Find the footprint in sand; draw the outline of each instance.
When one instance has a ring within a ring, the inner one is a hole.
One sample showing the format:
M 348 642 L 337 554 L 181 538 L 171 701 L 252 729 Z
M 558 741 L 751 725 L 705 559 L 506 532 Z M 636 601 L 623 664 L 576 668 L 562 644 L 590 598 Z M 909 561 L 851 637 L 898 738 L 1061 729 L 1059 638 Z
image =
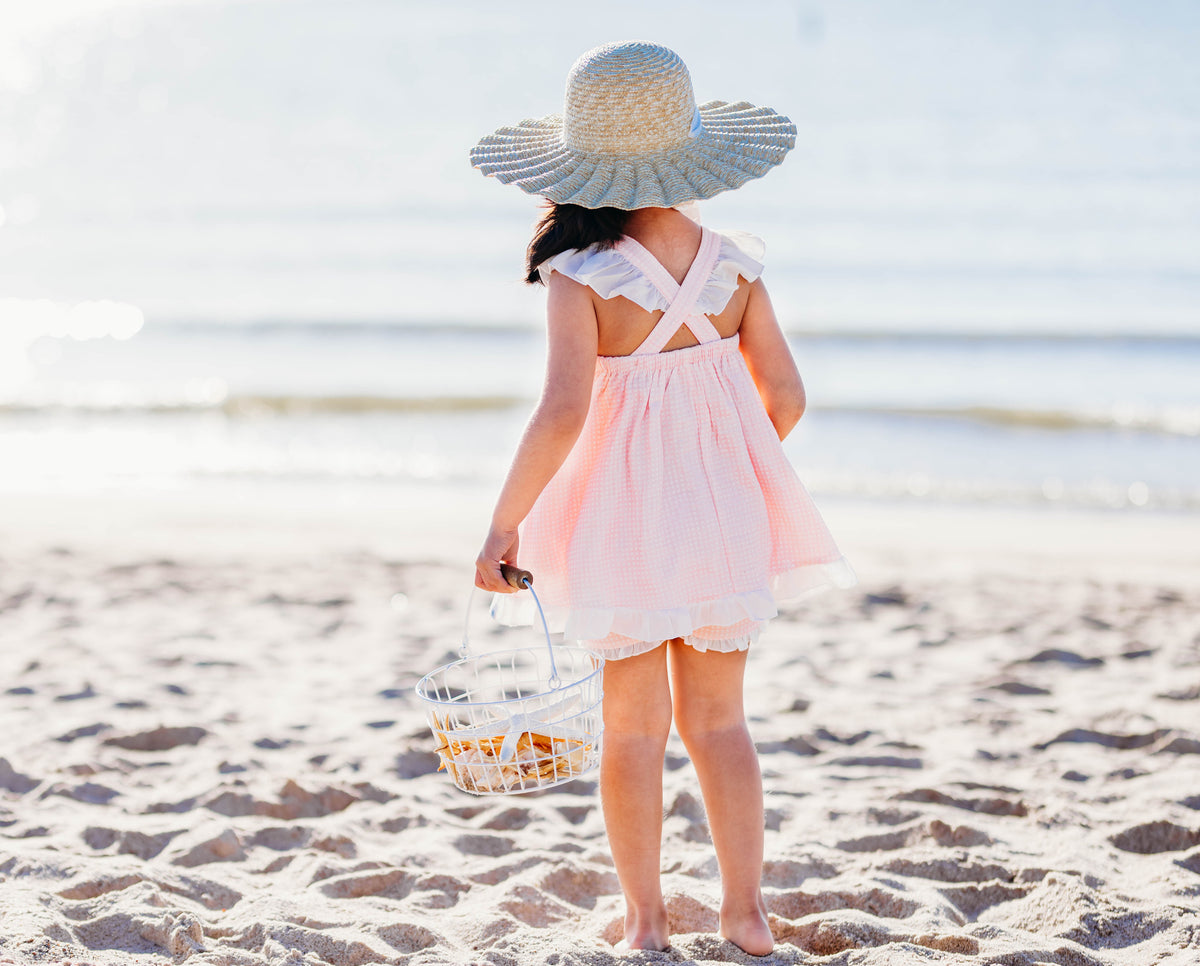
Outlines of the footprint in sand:
M 1169 729 L 1156 729 L 1152 732 L 1140 734 L 1121 734 L 1082 728 L 1074 728 L 1063 732 L 1048 741 L 1032 746 L 1034 750 L 1044 750 L 1057 743 L 1095 743 L 1107 747 L 1123 750 L 1142 748 L 1155 743 L 1171 733 Z
M 110 892 L 120 891 L 145 880 L 144 876 L 137 874 L 125 874 L 123 875 L 104 875 L 78 882 L 58 891 L 57 895 L 70 900 L 81 900 L 92 899 Z
M 1005 882 L 993 881 L 985 883 L 972 883 L 945 887 L 937 890 L 949 901 L 970 921 L 974 921 L 983 911 L 1001 903 L 1007 902 L 1022 898 L 1033 888 L 1033 884 L 1012 884 Z
M 927 842 L 931 840 L 942 846 L 952 846 L 967 847 L 992 844 L 991 838 L 983 831 L 967 826 L 951 826 L 937 818 L 928 822 L 886 833 L 840 841 L 835 846 L 838 850 L 852 852 L 889 851 Z
M 1076 668 L 1093 667 L 1104 665 L 1105 659 L 1098 657 L 1088 657 L 1068 649 L 1043 649 L 1030 657 L 1021 660 L 1014 663 L 1057 663 Z
M 1131 909 L 1114 895 L 1102 892 L 1089 885 L 1078 875 L 1061 872 L 1051 872 L 1023 898 L 1007 904 L 998 904 L 982 913 L 979 921 L 1019 929 L 1042 936 L 1057 936 L 1089 949 L 1128 948 L 1172 927 L 1179 911 L 1172 907 L 1156 909 Z M 1150 957 L 1140 958 L 1135 954 L 1131 959 L 1122 958 L 1122 962 L 1151 962 Z M 1070 961 L 1089 962 L 1085 957 L 1078 956 Z
M 885 923 L 870 915 L 856 910 L 842 909 L 828 916 L 797 923 L 773 917 L 768 920 L 776 943 L 786 942 L 816 956 L 831 956 L 849 949 L 884 946 L 899 939 Z
M 497 835 L 471 834 L 464 834 L 456 838 L 453 843 L 454 848 L 462 854 L 495 857 L 506 856 L 517 848 L 516 842 L 510 837 Z
M 154 752 L 169 750 L 182 745 L 194 746 L 209 733 L 206 729 L 196 726 L 170 727 L 160 726 L 152 730 L 109 737 L 104 740 L 103 745 L 118 747 L 126 750 Z
M 90 682 L 84 684 L 83 688 L 76 692 L 59 695 L 53 699 L 57 702 L 67 702 L 88 699 L 96 696 L 98 692 L 96 692 Z
M 689 792 L 685 791 L 678 794 L 667 810 L 664 822 L 664 836 L 681 838 L 685 841 L 696 843 L 708 843 L 710 839 L 704 807 L 698 799 Z
M 926 933 L 906 934 L 895 930 L 892 923 L 884 922 L 856 909 L 839 909 L 819 918 L 797 923 L 775 918 L 768 919 L 777 944 L 785 942 L 811 954 L 819 956 L 831 956 L 850 949 L 882 947 L 902 943 L 960 955 L 976 955 L 979 951 L 979 941 L 970 936 Z M 742 956 L 722 956 L 715 952 L 705 952 L 695 947 L 710 947 L 719 941 L 717 937 L 705 936 L 690 942 L 686 952 L 693 957 L 703 956 L 707 959 L 743 961 Z M 914 951 L 906 955 L 905 963 L 929 958 Z M 899 964 L 901 960 L 885 956 L 880 962 Z
M 242 861 L 247 857 L 239 834 L 233 829 L 227 828 L 215 836 L 198 830 L 183 837 L 174 850 L 170 862 L 175 866 L 190 867 L 217 862 L 234 861 Z
M 590 909 L 595 907 L 599 897 L 620 894 L 619 881 L 615 873 L 606 869 L 565 863 L 541 878 L 539 884 L 542 889 L 573 906 Z
M 246 815 L 264 815 L 283 820 L 320 817 L 344 810 L 355 802 L 366 800 L 381 802 L 390 800 L 394 796 L 365 782 L 345 787 L 330 785 L 313 792 L 306 789 L 289 778 L 278 792 L 279 801 L 270 801 L 250 792 L 236 792 L 229 788 L 215 789 L 200 799 L 200 804 L 211 811 L 231 817 Z
M 247 847 L 263 847 L 277 851 L 285 851 L 305 847 L 313 836 L 313 830 L 305 826 L 295 825 L 293 826 L 278 826 L 259 829 L 244 842 Z
M 827 861 L 815 858 L 803 860 L 768 860 L 763 865 L 762 885 L 769 887 L 793 887 L 809 878 L 831 878 L 839 874 L 838 868 Z
M 398 868 L 358 872 L 335 876 L 324 880 L 317 886 L 317 890 L 328 897 L 338 899 L 351 899 L 366 896 L 379 896 L 397 900 L 406 898 L 412 891 L 418 876 Z
M 814 731 L 812 737 L 819 741 L 850 745 L 855 745 L 873 734 L 872 730 L 865 730 L 845 735 L 840 735 L 830 731 L 821 726 Z
M 905 824 L 919 818 L 922 813 L 916 810 L 898 809 L 893 807 L 885 808 L 869 807 L 866 812 L 866 816 L 869 821 L 882 825 L 893 826 Z
M 595 805 L 584 805 L 576 806 L 566 805 L 557 807 L 557 810 L 570 825 L 579 825 L 591 814 L 596 810 Z
M 787 753 L 802 756 L 812 756 L 820 753 L 820 749 L 809 742 L 801 736 L 794 736 L 784 740 L 756 742 L 756 749 L 760 755 Z
M 667 896 L 665 900 L 668 916 L 670 932 L 716 932 L 719 924 L 718 910 L 689 894 L 676 893 Z
M 690 758 L 685 755 L 674 754 L 668 751 L 665 755 L 664 760 L 664 770 L 667 772 L 672 772 L 680 769 L 690 764 Z
M 1173 738 L 1168 742 L 1155 750 L 1156 754 L 1166 753 L 1181 754 L 1200 754 L 1200 740 L 1188 735 L 1181 734 Z
M 142 941 L 130 951 L 161 953 L 162 949 L 178 957 L 186 957 L 204 950 L 204 938 L 201 922 L 189 912 L 167 911 L 149 915 L 124 912 L 118 912 L 79 922 L 74 928 L 78 941 L 88 948 L 105 948 L 111 946 L 113 935 L 139 937 Z
M 153 858 L 163 851 L 175 837 L 182 833 L 182 829 L 150 834 L 134 830 L 122 830 L 101 826 L 93 826 L 84 830 L 82 837 L 91 848 L 98 851 L 113 850 L 114 854 L 131 854 L 143 859 Z
M 489 818 L 480 826 L 485 829 L 501 831 L 516 831 L 524 828 L 534 820 L 527 807 L 513 807 L 508 808 Z
M 545 928 L 565 919 L 572 919 L 577 914 L 574 910 L 548 897 L 538 889 L 528 884 L 516 884 L 507 891 L 504 899 L 497 904 L 501 910 L 527 925 L 537 928 Z
M 841 767 L 887 767 L 911 769 L 922 769 L 924 765 L 922 759 L 914 757 L 906 757 L 891 755 L 878 755 L 876 756 L 844 756 L 830 760 L 828 764 Z
M 398 952 L 404 954 L 414 953 L 444 941 L 445 937 L 417 924 L 400 922 L 387 925 L 376 929 L 375 934 Z
M 7 759 L 0 757 L 0 788 L 17 795 L 22 795 L 37 787 L 40 783 L 40 779 L 35 779 L 29 775 L 16 771 Z
M 1175 864 L 1194 873 L 1200 873 L 1200 850 L 1190 855 L 1176 860 Z
M 995 690 L 1018 696 L 1042 696 L 1052 694 L 1051 690 L 1016 680 L 1006 680 L 989 686 L 989 690 Z
M 470 891 L 473 884 L 450 874 L 436 873 L 421 877 L 413 884 L 413 892 L 417 894 L 413 896 L 413 904 L 428 909 L 445 909 L 456 905 L 463 894 Z
M 898 800 L 935 803 L 976 812 L 994 815 L 1023 817 L 1028 814 L 1028 808 L 1023 801 L 1001 797 L 973 798 L 955 796 L 932 788 L 920 788 L 893 796 Z
M 288 747 L 296 743 L 293 739 L 284 738 L 282 739 L 276 739 L 269 737 L 264 737 L 253 741 L 255 747 L 265 750 L 280 750 Z
M 112 788 L 96 783 L 86 782 L 75 785 L 59 782 L 52 785 L 40 794 L 39 799 L 43 800 L 51 796 L 61 796 L 88 804 L 97 804 L 106 805 L 119 796 L 120 792 Z
M 920 908 L 920 903 L 888 890 L 874 887 L 863 892 L 845 891 L 826 891 L 811 893 L 801 890 L 796 890 L 774 894 L 766 898 L 768 909 L 773 914 L 785 919 L 794 920 L 816 913 L 821 913 L 836 909 L 856 909 L 877 917 L 899 919 L 907 918 Z
M 183 896 L 212 910 L 229 910 L 243 898 L 243 893 L 223 883 L 193 874 L 171 871 L 164 873 L 159 873 L 154 881 L 164 891 Z
M 57 736 L 54 740 L 63 743 L 70 743 L 85 737 L 91 737 L 111 728 L 112 726 L 105 722 L 101 722 L 77 727 L 61 735 Z
M 1182 851 L 1200 844 L 1200 828 L 1194 829 L 1178 825 L 1166 820 L 1162 820 L 1133 826 L 1109 837 L 1109 841 L 1115 846 L 1123 851 L 1141 854 L 1152 854 L 1173 851 Z
M 1156 695 L 1157 697 L 1174 701 L 1190 701 L 1200 699 L 1200 683 L 1187 688 L 1178 689 Z
M 963 853 L 952 857 L 923 860 L 916 860 L 905 858 L 896 858 L 881 866 L 883 870 L 900 875 L 944 882 L 984 882 L 993 880 L 1010 881 L 1015 877 L 1011 870 L 999 864 L 972 861 L 967 853 Z
M 542 865 L 545 861 L 543 857 L 535 855 L 528 855 L 515 861 L 503 862 L 483 871 L 473 873 L 469 876 L 473 883 L 492 886 L 505 881 L 532 867 Z

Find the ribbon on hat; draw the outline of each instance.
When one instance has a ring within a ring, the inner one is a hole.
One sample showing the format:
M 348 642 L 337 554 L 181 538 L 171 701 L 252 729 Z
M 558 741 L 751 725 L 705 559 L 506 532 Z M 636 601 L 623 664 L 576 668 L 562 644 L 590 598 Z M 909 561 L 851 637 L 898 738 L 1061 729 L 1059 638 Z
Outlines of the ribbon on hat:
M 695 138 L 701 136 L 705 131 L 699 109 L 696 108 L 688 135 L 689 138 Z

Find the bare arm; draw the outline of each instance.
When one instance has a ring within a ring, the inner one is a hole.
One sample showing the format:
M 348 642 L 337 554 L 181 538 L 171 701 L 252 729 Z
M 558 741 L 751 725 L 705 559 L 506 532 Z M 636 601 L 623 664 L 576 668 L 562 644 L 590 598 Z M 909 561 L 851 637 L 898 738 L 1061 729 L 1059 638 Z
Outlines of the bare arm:
M 760 279 L 751 284 L 750 293 L 739 330 L 739 346 L 767 413 L 781 440 L 789 434 L 805 411 L 806 399 L 804 387 L 789 347 L 777 320 L 764 284 Z
M 518 528 L 541 493 L 568 456 L 580 433 L 588 413 L 597 353 L 597 324 L 590 291 L 584 286 L 556 272 L 551 275 L 547 305 L 548 335 L 547 371 L 541 397 L 525 429 L 494 510 L 491 527 L 476 563 L 476 586 L 490 591 L 513 592 L 500 575 L 500 561 L 516 565 Z

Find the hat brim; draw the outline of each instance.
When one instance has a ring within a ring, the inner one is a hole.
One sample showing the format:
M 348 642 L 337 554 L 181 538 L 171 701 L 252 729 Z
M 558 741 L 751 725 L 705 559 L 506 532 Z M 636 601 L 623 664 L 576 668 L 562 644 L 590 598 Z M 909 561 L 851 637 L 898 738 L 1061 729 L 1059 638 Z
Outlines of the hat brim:
M 528 119 L 482 138 L 470 153 L 471 164 L 501 181 L 560 203 L 574 204 L 589 208 L 612 207 L 628 210 L 647 207 L 670 207 L 686 201 L 706 199 L 762 176 L 779 163 L 795 145 L 796 126 L 787 118 L 768 108 L 741 102 L 708 101 L 698 107 L 703 129 L 701 134 L 665 151 L 620 155 L 576 151 L 563 144 L 563 119 L 557 114 L 538 119 Z

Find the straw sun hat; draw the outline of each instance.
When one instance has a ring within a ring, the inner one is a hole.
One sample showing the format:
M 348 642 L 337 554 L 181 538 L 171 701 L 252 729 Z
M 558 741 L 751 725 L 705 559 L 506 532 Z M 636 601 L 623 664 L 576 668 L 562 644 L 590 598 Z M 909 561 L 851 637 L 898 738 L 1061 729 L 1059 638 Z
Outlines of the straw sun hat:
M 560 203 L 570 203 L 589 208 L 612 207 L 628 210 L 646 207 L 672 207 L 685 201 L 708 198 L 761 176 L 780 162 L 795 143 L 796 125 L 771 109 L 742 102 L 707 101 L 697 107 L 688 69 L 675 52 L 648 42 L 632 41 L 604 44 L 581 55 L 567 76 L 564 113 L 526 120 L 483 137 L 470 153 L 472 165 L 504 182 Z

